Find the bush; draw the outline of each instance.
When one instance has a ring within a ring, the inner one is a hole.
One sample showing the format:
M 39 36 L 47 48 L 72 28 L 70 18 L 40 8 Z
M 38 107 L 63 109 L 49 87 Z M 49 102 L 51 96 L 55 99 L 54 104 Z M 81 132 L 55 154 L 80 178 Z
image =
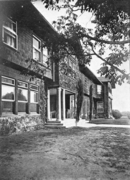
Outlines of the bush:
M 115 119 L 117 119 L 121 118 L 122 115 L 120 111 L 116 110 L 112 110 L 112 114 Z

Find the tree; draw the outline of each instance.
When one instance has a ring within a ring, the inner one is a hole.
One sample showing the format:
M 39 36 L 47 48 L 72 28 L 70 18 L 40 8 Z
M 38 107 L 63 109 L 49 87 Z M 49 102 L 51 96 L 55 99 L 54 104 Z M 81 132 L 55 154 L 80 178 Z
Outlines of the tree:
M 121 84 L 125 79 L 130 82 L 130 74 L 126 73 L 125 70 L 121 69 L 120 67 L 124 62 L 128 61 L 130 46 L 130 1 L 128 0 L 84 0 L 42 0 L 46 8 L 50 8 L 60 10 L 58 9 L 65 8 L 66 10 L 66 15 L 59 18 L 54 24 L 57 29 L 59 33 L 59 41 L 55 40 L 55 47 L 51 49 L 53 49 L 53 54 L 57 55 L 59 59 L 63 56 L 70 54 L 74 55 L 78 59 L 80 64 L 89 64 L 94 55 L 103 61 L 102 66 L 99 70 L 98 73 L 113 80 L 113 82 Z M 94 23 L 94 28 L 89 28 L 83 27 L 79 24 L 77 22 L 79 11 L 80 13 L 91 12 L 93 16 L 92 23 Z M 58 52 L 56 53 L 57 49 L 60 49 L 60 58 Z M 106 50 L 109 52 L 106 54 Z

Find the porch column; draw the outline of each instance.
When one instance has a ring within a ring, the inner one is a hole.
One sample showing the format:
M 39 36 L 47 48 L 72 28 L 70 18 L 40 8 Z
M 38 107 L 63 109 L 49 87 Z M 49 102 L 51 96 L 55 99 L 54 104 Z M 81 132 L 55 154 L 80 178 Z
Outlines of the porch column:
M 48 90 L 47 95 L 47 119 L 50 120 L 50 90 Z
M 56 112 L 58 112 L 57 116 L 57 120 L 59 120 L 60 122 L 61 118 L 61 87 L 59 87 L 58 90 L 58 111 Z
M 65 105 L 66 105 L 65 96 L 65 89 L 63 89 L 63 120 L 65 120 L 66 116 L 66 112 L 65 114 L 66 110 Z

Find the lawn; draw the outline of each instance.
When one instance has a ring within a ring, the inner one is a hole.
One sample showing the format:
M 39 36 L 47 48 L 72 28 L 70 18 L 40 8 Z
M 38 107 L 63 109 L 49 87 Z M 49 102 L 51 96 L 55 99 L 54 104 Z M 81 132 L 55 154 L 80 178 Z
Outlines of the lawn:
M 90 128 L 84 128 L 74 127 L 76 128 L 62 129 L 55 129 L 51 130 L 47 129 L 31 132 L 3 137 L 0 137 L 0 180 L 54 180 L 87 180 L 125 180 L 130 179 L 130 128 L 105 128 L 98 127 Z
M 121 125 L 130 125 L 130 119 L 123 118 L 125 119 L 121 118 L 123 119 L 99 119 L 97 120 L 95 119 L 88 123 L 99 124 L 108 124 Z

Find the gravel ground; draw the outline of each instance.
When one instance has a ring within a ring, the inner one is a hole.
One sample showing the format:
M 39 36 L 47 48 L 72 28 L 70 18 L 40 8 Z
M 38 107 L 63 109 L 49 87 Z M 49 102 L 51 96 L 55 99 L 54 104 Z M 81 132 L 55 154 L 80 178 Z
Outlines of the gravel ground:
M 126 180 L 130 180 L 130 129 L 126 128 L 103 127 L 99 127 L 85 128 L 76 127 L 62 130 L 58 129 L 52 129 L 54 130 L 47 129 L 31 132 L 3 137 L 0 137 L 0 180 L 87 180 Z

